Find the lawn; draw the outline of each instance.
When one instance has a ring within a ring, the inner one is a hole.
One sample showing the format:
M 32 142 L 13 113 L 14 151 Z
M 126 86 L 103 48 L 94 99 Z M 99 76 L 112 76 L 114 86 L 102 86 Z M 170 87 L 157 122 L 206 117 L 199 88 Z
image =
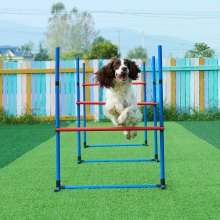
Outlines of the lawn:
M 39 129 L 34 125 L 5 126 L 0 127 L 4 152 L 0 156 L 2 162 L 6 153 L 12 150 L 16 155 L 0 169 L 1 188 L 0 213 L 0 219 L 219 219 L 220 213 L 220 151 L 217 147 L 220 143 L 220 136 L 211 134 L 201 135 L 204 127 L 212 128 L 213 122 L 204 122 L 200 124 L 192 122 L 177 123 L 173 122 L 165 122 L 165 163 L 167 190 L 155 189 L 125 189 L 63 190 L 57 193 L 52 192 L 55 188 L 55 136 L 51 135 L 54 131 L 53 126 L 43 126 Z M 149 163 L 99 163 L 77 164 L 76 143 L 76 133 L 61 133 L 61 180 L 64 185 L 75 185 L 110 184 L 159 183 L 159 164 L 155 162 Z M 153 156 L 153 132 L 149 132 L 149 147 L 94 148 L 82 149 L 82 159 L 131 158 L 147 158 Z M 121 132 L 89 132 L 88 139 L 89 144 L 100 143 L 131 143 L 123 138 Z M 143 139 L 143 132 L 139 132 L 138 136 L 132 143 L 141 143 Z M 94 123 L 90 122 L 88 126 L 110 126 L 110 123 Z M 20 151 L 22 146 L 30 146 L 18 154 L 16 148 Z M 215 130 L 220 130 L 220 123 L 215 123 Z M 27 135 L 16 135 L 24 130 Z M 200 132 L 194 132 L 199 128 Z

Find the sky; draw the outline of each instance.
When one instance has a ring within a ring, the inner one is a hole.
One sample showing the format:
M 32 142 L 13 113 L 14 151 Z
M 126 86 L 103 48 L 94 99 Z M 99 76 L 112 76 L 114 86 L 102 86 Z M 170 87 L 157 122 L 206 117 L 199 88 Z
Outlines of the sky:
M 220 0 L 211 0 L 207 1 L 195 0 L 186 0 L 182 1 L 174 0 L 132 0 L 113 0 L 109 1 L 99 0 L 61 0 L 65 6 L 67 10 L 71 10 L 73 7 L 77 7 L 81 11 L 87 11 L 91 13 L 94 19 L 96 28 L 101 32 L 108 28 L 112 28 L 119 32 L 121 28 L 124 28 L 134 30 L 145 35 L 165 35 L 195 42 L 205 42 L 211 47 L 216 49 L 220 55 Z M 51 0 L 0 0 L 0 20 L 12 21 L 32 26 L 46 28 L 48 19 L 51 7 L 54 3 L 61 1 Z M 7 27 L 9 33 L 11 32 L 10 27 Z

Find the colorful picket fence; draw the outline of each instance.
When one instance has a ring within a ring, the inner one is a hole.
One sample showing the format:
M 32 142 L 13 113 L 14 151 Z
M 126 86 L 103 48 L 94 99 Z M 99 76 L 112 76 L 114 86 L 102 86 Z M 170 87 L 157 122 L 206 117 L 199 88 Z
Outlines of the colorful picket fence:
M 0 108 L 2 108 L 10 115 L 18 116 L 27 113 L 40 117 L 54 117 L 55 113 L 55 80 L 54 76 L 55 68 L 55 61 L 28 61 L 8 62 L 0 63 Z M 202 58 L 180 59 L 163 59 L 164 102 L 166 106 L 175 108 L 177 112 L 210 111 L 218 111 L 220 108 L 220 66 L 218 65 L 220 62 L 217 58 Z M 61 61 L 60 95 L 61 105 L 61 119 L 73 119 L 76 114 L 76 107 L 75 103 L 76 97 L 75 61 Z M 86 83 L 92 83 L 94 79 L 94 74 L 97 70 L 108 62 L 108 60 L 91 60 L 85 61 L 86 67 Z M 86 87 L 86 99 L 92 101 L 101 101 L 105 100 L 105 90 L 97 87 Z M 88 118 L 98 120 L 104 117 L 104 113 L 103 106 L 93 106 L 86 106 L 86 110 Z M 151 59 L 146 59 L 147 81 L 147 101 L 152 101 L 152 84 Z M 143 101 L 143 87 L 140 85 L 133 85 L 137 97 L 137 101 Z M 143 64 L 141 60 L 135 60 L 141 69 L 143 69 Z M 139 81 L 143 81 L 143 75 L 141 72 L 139 76 Z M 80 62 L 81 68 L 84 61 Z

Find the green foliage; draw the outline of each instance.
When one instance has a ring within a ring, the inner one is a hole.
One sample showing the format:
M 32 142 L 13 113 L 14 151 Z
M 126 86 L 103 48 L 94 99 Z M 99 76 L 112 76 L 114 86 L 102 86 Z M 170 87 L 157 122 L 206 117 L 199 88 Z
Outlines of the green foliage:
M 61 55 L 61 59 L 66 60 L 72 60 L 78 58 L 76 57 L 80 58 L 83 58 L 83 54 L 84 53 L 73 50 L 69 50 L 71 51 L 63 52 Z
M 206 43 L 195 43 L 193 49 L 187 51 L 185 55 L 186 58 L 191 58 L 208 57 L 213 57 L 215 53 L 215 51 L 209 47 Z
M 220 112 L 215 112 L 211 111 L 207 112 L 199 112 L 195 110 L 192 111 L 192 113 L 182 112 L 176 112 L 176 110 L 172 108 L 165 106 L 164 109 L 164 120 L 167 121 L 211 121 L 220 120 Z M 147 111 L 147 117 L 149 121 L 153 121 L 153 108 L 148 108 Z M 159 119 L 159 110 L 157 107 L 157 119 Z M 144 107 L 142 105 L 141 109 L 142 115 L 144 111 Z
M 14 116 L 9 114 L 2 109 L 0 109 L 0 125 L 13 124 L 32 124 L 46 122 L 52 122 L 47 119 L 46 118 L 41 120 L 33 115 L 26 113 L 20 116 Z
M 146 49 L 140 46 L 135 48 L 134 48 L 128 51 L 127 56 L 127 58 L 132 59 L 140 59 L 145 58 L 147 57 L 147 53 Z
M 53 15 L 57 15 L 65 12 L 66 13 L 65 7 L 63 3 L 62 2 L 58 2 L 54 4 L 53 3 L 51 10 L 51 14 Z
M 93 46 L 99 43 L 108 42 L 104 37 L 100 36 L 96 38 L 95 38 L 92 44 L 92 46 Z
M 107 41 L 103 42 L 100 42 L 93 45 L 90 51 L 86 53 L 84 58 L 87 59 L 109 59 L 113 57 L 117 57 L 119 56 L 118 47 L 110 42 L 111 41 Z
M 50 60 L 49 55 L 47 49 L 43 48 L 42 44 L 40 42 L 39 47 L 39 52 L 35 54 L 34 59 L 36 61 L 45 61 Z

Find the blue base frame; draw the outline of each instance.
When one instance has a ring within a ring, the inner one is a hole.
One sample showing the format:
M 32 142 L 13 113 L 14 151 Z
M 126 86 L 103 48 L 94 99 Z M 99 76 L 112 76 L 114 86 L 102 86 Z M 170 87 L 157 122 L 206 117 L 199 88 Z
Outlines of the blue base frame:
M 119 189 L 136 188 L 156 188 L 165 189 L 165 185 L 157 184 L 130 184 L 126 185 L 127 184 L 123 185 L 84 185 L 68 186 L 64 186 L 58 187 L 53 191 L 58 192 L 62 189 Z
M 107 159 L 91 160 L 82 160 L 77 162 L 80 163 L 86 163 L 101 162 L 99 163 L 108 162 L 152 162 L 157 160 L 153 158 L 139 158 L 137 159 Z
M 134 147 L 149 146 L 146 144 L 93 144 L 89 145 L 86 145 L 86 148 L 90 148 L 105 147 Z

